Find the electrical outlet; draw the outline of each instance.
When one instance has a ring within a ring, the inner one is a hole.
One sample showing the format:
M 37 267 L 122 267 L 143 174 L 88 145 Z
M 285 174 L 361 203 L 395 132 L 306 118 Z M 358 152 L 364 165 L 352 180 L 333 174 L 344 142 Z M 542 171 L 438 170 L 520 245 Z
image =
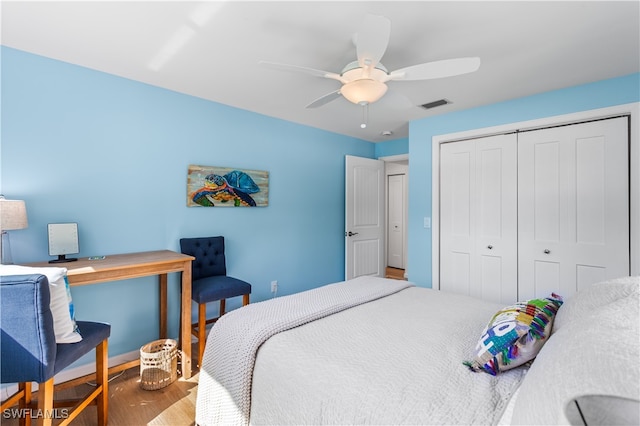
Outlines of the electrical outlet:
M 271 281 L 271 292 L 273 293 L 277 292 L 278 284 L 277 280 L 273 280 L 275 281 Z

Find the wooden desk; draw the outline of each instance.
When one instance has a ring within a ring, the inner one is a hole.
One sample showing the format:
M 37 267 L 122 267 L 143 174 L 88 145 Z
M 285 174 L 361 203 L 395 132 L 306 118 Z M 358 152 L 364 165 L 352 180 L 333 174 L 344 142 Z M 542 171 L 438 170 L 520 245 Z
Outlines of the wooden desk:
M 67 275 L 70 286 L 90 285 L 105 282 L 157 275 L 159 276 L 160 303 L 160 315 L 159 334 L 160 338 L 167 338 L 167 273 L 182 272 L 181 312 L 180 331 L 182 377 L 191 378 L 191 263 L 195 258 L 191 256 L 166 250 L 125 254 L 109 255 L 103 260 L 88 260 L 88 258 L 82 258 L 77 261 L 53 264 L 46 262 L 31 263 L 26 266 L 48 267 L 55 266 L 67 268 Z

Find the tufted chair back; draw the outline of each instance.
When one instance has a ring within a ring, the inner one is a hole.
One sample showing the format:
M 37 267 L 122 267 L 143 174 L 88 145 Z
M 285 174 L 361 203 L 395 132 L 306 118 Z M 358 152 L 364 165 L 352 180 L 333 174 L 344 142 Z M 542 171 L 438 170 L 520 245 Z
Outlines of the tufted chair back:
M 24 275 L 20 276 L 5 276 L 0 279 L 2 282 L 0 286 L 1 337 L 2 347 L 0 361 L 0 375 L 2 383 L 14 383 L 31 381 L 44 382 L 53 376 L 56 356 L 56 345 L 53 324 L 53 319 L 50 307 L 50 292 L 47 277 L 43 275 Z
M 110 324 L 87 321 L 75 321 L 83 340 L 73 343 L 56 343 L 54 324 L 54 315 L 50 306 L 50 285 L 46 276 L 38 274 L 0 276 L 0 383 L 18 383 L 18 391 L 1 402 L 0 411 L 4 413 L 17 404 L 26 418 L 21 418 L 20 424 L 30 424 L 31 416 L 41 425 L 52 425 L 54 407 L 74 407 L 68 411 L 70 421 L 86 408 L 97 404 L 97 425 L 104 426 L 108 423 L 108 340 L 111 329 Z M 78 400 L 67 399 L 54 402 L 54 376 L 77 360 L 95 350 L 96 386 Z M 37 411 L 27 409 L 32 407 L 32 382 L 39 382 Z M 37 417 L 32 413 L 40 413 Z
M 217 236 L 213 237 L 189 238 L 184 238 L 180 240 L 181 252 L 196 257 L 192 264 L 192 280 L 197 280 L 208 277 L 226 275 L 226 266 L 224 240 L 224 236 Z
M 198 321 L 191 326 L 192 333 L 198 337 L 198 365 L 201 366 L 205 347 L 207 324 L 215 323 L 226 311 L 226 299 L 239 296 L 243 297 L 243 306 L 249 304 L 251 289 L 251 284 L 239 279 L 227 275 L 226 267 L 224 237 L 220 236 L 206 237 L 184 238 L 180 239 L 181 252 L 196 258 L 192 263 L 191 297 L 194 302 L 198 303 Z M 207 310 L 205 304 L 219 300 L 219 307 L 218 316 L 213 318 L 206 318 Z

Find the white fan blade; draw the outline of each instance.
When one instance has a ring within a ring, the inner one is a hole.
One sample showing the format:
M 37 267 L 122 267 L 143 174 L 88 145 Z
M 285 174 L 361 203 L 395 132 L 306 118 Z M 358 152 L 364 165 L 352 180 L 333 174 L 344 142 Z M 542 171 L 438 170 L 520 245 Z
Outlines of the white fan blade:
M 389 74 L 389 80 L 402 80 L 407 81 L 433 79 L 454 76 L 477 71 L 480 65 L 480 58 L 476 57 L 468 57 L 430 62 L 399 69 L 394 71 Z
M 305 107 L 308 108 L 316 108 L 324 105 L 340 97 L 341 95 L 340 90 L 336 90 L 336 91 L 326 94 L 315 100 Z
M 391 24 L 390 20 L 383 16 L 367 14 L 361 27 L 356 36 L 356 44 L 357 58 L 360 66 L 366 70 L 371 69 L 380 61 L 387 48 L 390 36 Z
M 309 68 L 295 65 L 286 64 L 264 61 L 259 61 L 259 65 L 269 68 L 281 71 L 286 71 L 301 72 L 315 76 L 320 77 L 338 80 L 344 83 L 343 79 L 339 74 L 331 72 Z
M 383 103 L 390 108 L 396 110 L 404 110 L 415 107 L 415 105 L 408 97 L 401 93 L 395 90 L 389 89 L 382 99 L 379 102 Z

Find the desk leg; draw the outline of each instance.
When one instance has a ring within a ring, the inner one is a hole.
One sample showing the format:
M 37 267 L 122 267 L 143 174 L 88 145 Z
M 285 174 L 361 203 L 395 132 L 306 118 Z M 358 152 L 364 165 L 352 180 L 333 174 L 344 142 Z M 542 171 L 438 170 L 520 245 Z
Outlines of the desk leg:
M 160 313 L 159 324 L 159 339 L 167 339 L 167 274 L 159 274 L 159 291 L 160 295 L 159 300 L 159 309 Z
M 181 299 L 181 324 L 180 328 L 181 342 L 181 355 L 182 375 L 185 380 L 191 377 L 192 350 L 191 319 L 191 308 L 192 308 L 191 293 L 192 266 L 190 259 L 188 262 L 185 262 L 185 266 L 182 272 Z

